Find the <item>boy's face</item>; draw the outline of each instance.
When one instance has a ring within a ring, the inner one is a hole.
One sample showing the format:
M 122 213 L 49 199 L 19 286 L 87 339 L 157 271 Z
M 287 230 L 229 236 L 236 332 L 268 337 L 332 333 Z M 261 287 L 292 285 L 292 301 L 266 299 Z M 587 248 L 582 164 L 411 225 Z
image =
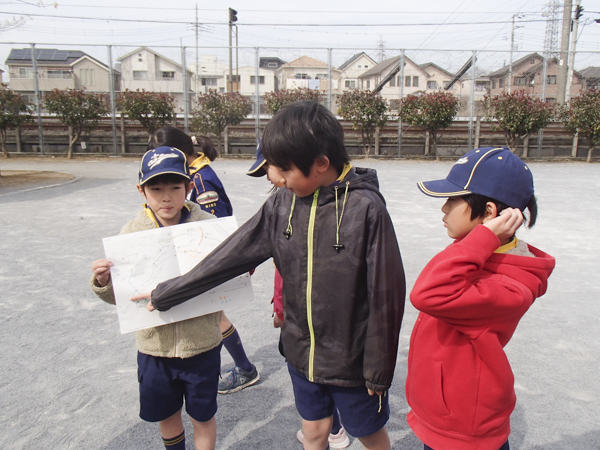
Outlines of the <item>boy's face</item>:
M 449 197 L 441 209 L 444 214 L 443 220 L 444 225 L 447 229 L 448 236 L 454 239 L 462 239 L 479 224 L 483 223 L 483 218 L 477 218 L 471 221 L 471 209 L 467 202 L 461 197 Z
M 142 187 L 138 185 L 139 192 L 145 197 L 150 208 L 163 226 L 178 225 L 181 218 L 181 211 L 184 205 L 185 200 L 191 189 L 191 183 L 182 182 L 176 183 L 159 183 Z
M 267 177 L 272 184 L 280 188 L 285 188 L 294 193 L 299 197 L 306 197 L 311 195 L 319 188 L 323 186 L 322 181 L 320 177 L 321 173 L 319 169 L 320 161 L 316 161 L 312 166 L 308 177 L 304 175 L 302 171 L 292 164 L 289 169 L 285 170 L 271 164 L 268 164 L 266 168 L 267 173 Z

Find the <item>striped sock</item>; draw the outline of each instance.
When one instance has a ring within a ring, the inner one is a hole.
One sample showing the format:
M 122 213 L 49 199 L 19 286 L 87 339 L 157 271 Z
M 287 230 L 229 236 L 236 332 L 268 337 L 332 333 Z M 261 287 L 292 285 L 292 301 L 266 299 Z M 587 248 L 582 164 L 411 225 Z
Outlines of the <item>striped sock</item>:
M 185 450 L 185 431 L 184 431 L 179 435 L 177 436 L 172 438 L 166 439 L 163 437 L 163 442 L 166 450 Z
M 225 347 L 232 357 L 234 361 L 235 365 L 239 367 L 246 372 L 251 372 L 253 369 L 253 364 L 248 359 L 238 333 L 233 324 L 228 330 L 222 333 L 223 343 Z

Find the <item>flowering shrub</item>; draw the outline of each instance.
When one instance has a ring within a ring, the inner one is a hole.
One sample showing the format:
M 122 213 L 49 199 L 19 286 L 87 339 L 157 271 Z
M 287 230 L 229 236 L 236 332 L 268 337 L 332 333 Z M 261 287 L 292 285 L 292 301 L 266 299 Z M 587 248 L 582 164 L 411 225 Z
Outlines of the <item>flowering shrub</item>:
M 590 162 L 595 147 L 600 141 L 600 90 L 596 89 L 590 89 L 583 92 L 577 97 L 571 100 L 569 105 L 562 110 L 560 116 L 566 127 L 572 134 L 579 133 L 585 136 L 588 142 L 588 152 L 587 161 Z
M 137 89 L 136 91 L 132 91 L 126 90 L 122 92 L 117 101 L 117 108 L 131 120 L 137 120 L 146 130 L 150 140 L 154 132 L 172 121 L 174 116 L 175 102 L 174 97 L 166 93 L 152 92 Z
M 266 111 L 273 115 L 282 107 L 288 104 L 300 101 L 308 101 L 320 103 L 323 99 L 323 93 L 317 89 L 299 88 L 298 89 L 282 90 L 274 92 L 268 92 L 264 95 Z

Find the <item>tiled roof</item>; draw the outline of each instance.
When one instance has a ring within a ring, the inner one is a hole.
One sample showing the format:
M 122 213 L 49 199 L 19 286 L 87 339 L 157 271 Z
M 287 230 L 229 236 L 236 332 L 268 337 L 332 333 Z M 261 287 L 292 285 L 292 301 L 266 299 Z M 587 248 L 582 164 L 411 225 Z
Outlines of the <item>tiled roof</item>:
M 513 70 L 520 65 L 531 58 L 536 57 L 542 59 L 542 56 L 537 53 L 531 53 L 517 60 L 512 63 Z M 499 77 L 508 74 L 509 69 L 509 64 L 487 75 L 491 78 Z
M 283 65 L 282 67 L 328 67 L 327 63 L 318 60 L 305 55 L 297 59 Z
M 579 71 L 580 75 L 584 78 L 600 78 L 600 67 L 597 67 L 591 66 Z

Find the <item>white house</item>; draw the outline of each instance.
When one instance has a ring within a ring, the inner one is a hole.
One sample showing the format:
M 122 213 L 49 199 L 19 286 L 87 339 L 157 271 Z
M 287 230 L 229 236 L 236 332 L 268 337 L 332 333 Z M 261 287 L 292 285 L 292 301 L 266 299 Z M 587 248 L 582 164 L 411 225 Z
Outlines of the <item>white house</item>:
M 143 89 L 147 91 L 168 93 L 174 97 L 176 101 L 178 112 L 184 111 L 184 89 L 183 70 L 181 65 L 158 53 L 146 47 L 141 47 L 119 58 L 121 65 L 121 86 L 122 90 L 128 89 L 131 90 Z M 191 108 L 191 101 L 194 93 L 190 89 L 194 77 L 192 72 L 188 68 L 187 73 L 187 84 L 188 98 Z
M 364 52 L 362 52 L 352 56 L 337 68 L 341 71 L 341 90 L 344 91 L 359 88 L 360 84 L 359 79 L 360 76 L 377 65 L 375 61 Z

